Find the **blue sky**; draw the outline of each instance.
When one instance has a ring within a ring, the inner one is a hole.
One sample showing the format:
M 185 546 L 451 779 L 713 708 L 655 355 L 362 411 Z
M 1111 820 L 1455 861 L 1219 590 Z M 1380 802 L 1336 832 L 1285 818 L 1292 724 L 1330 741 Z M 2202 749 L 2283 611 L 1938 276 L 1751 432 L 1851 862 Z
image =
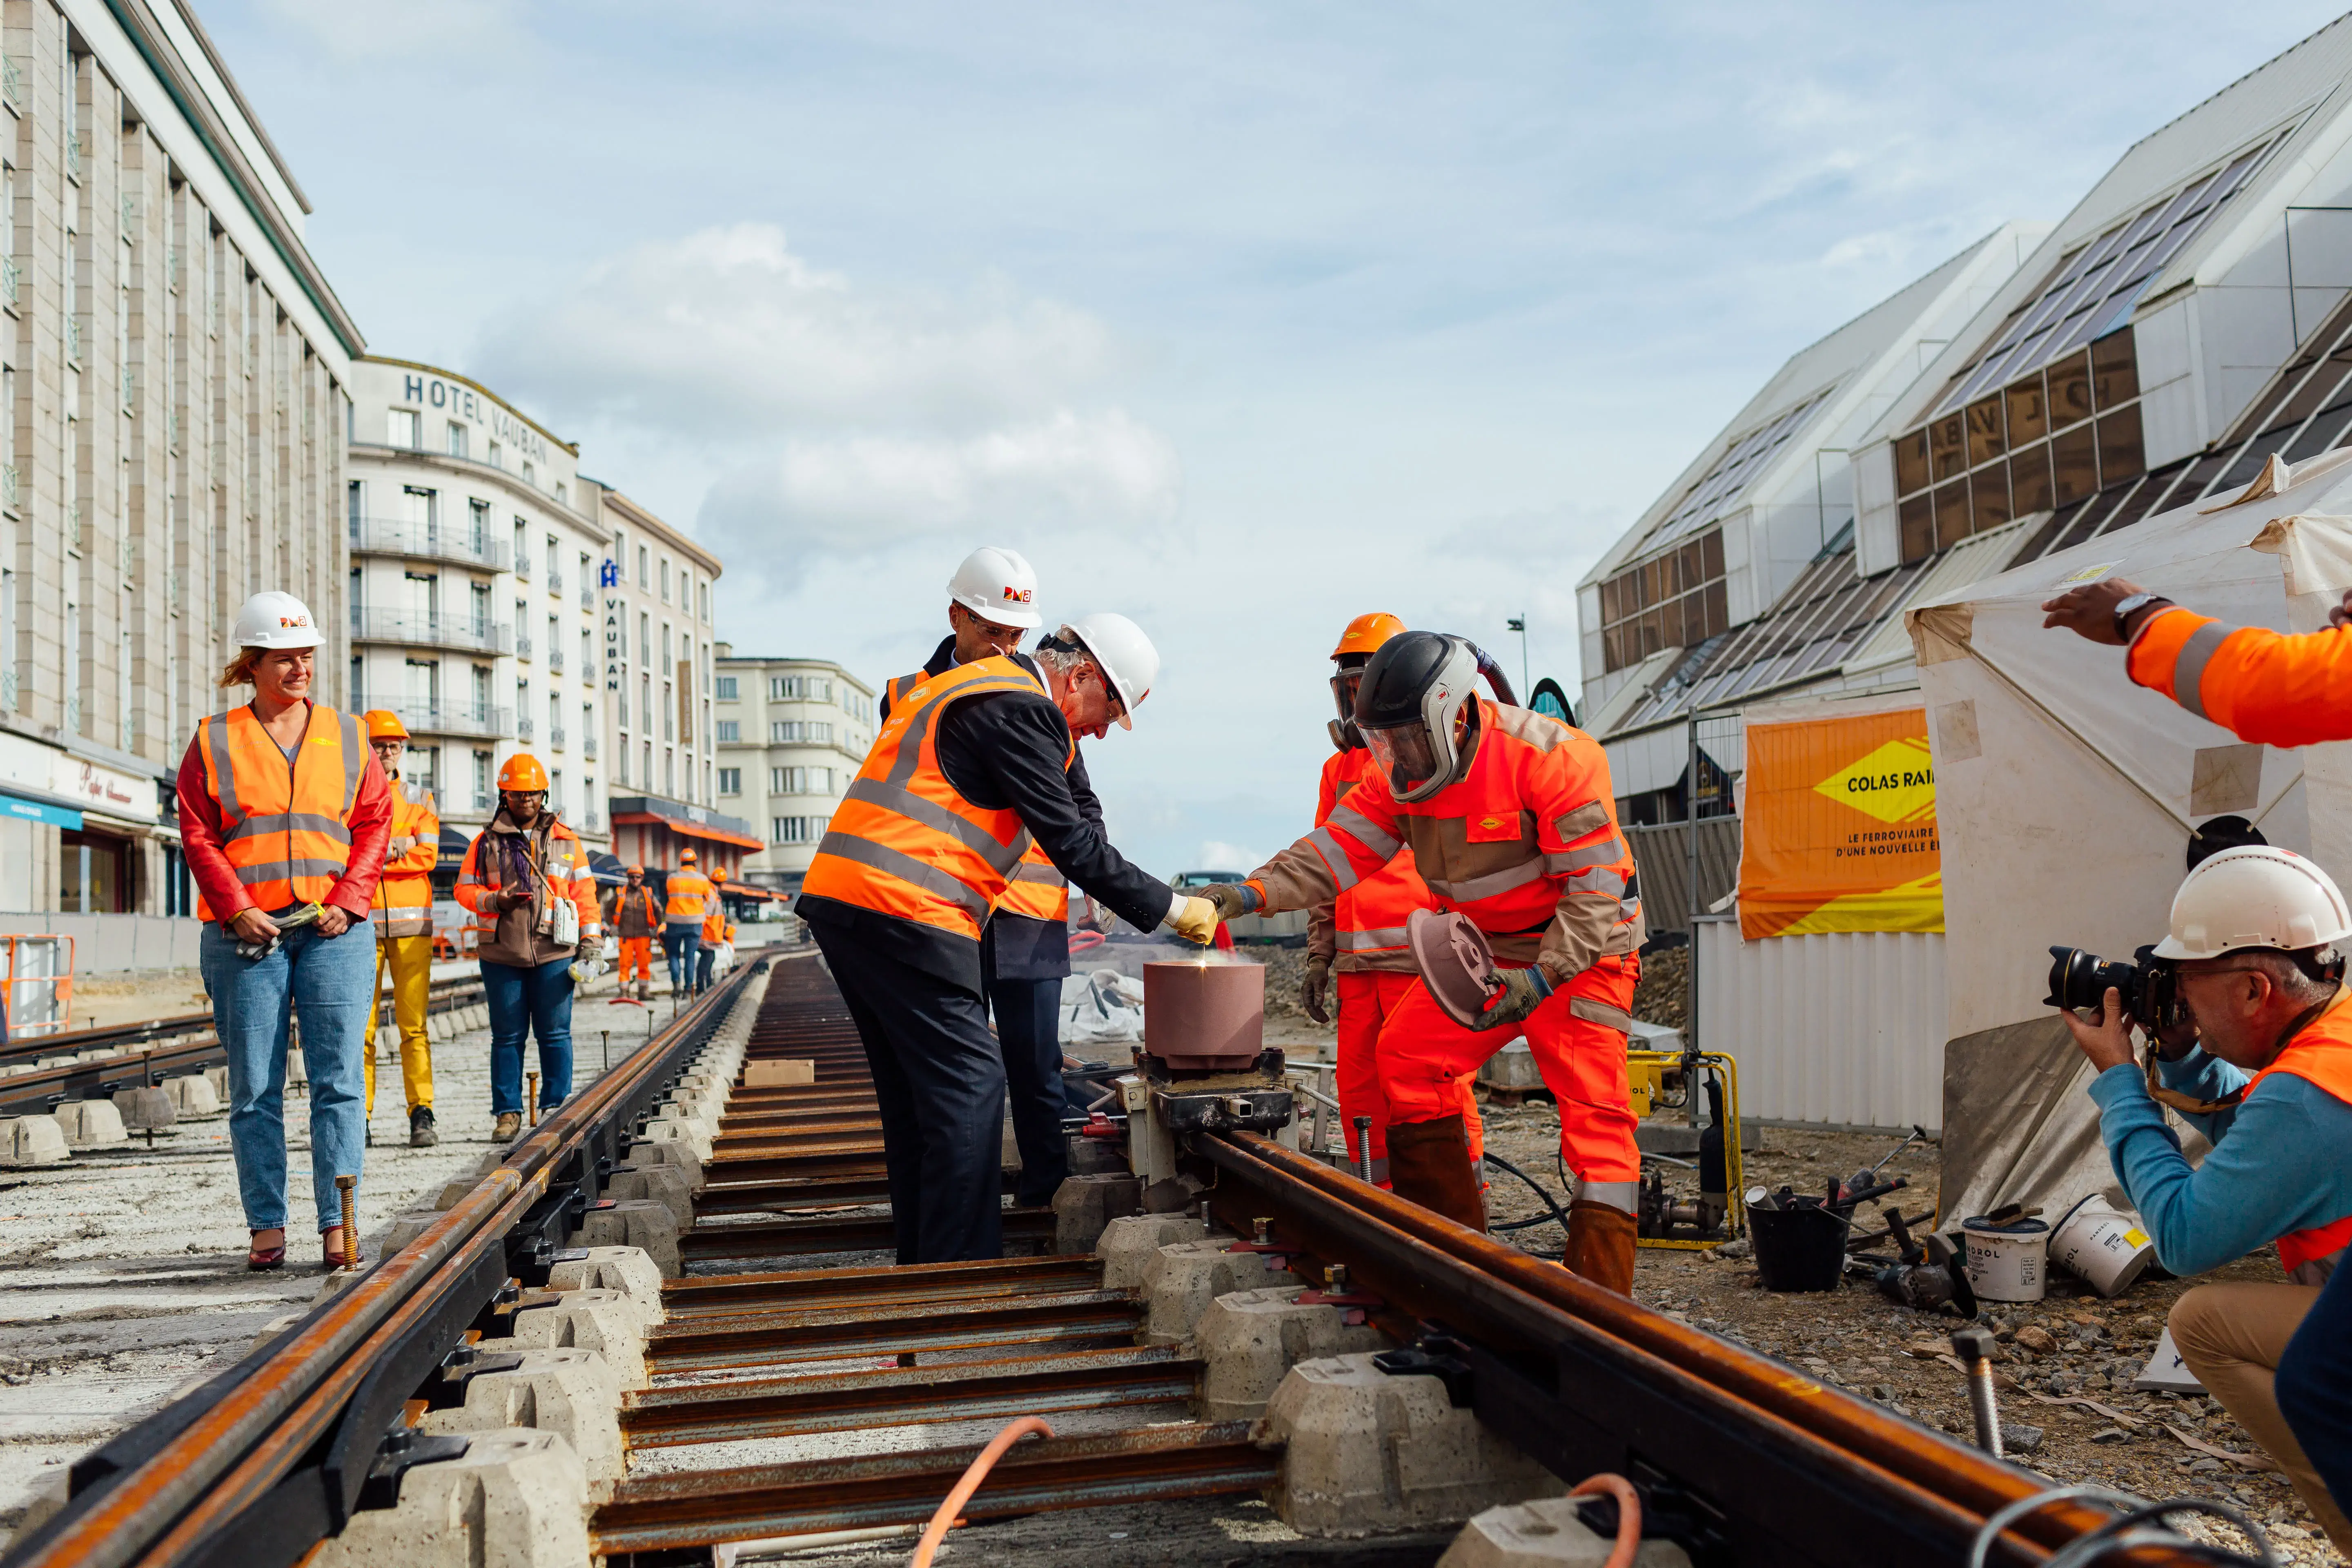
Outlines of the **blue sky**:
M 2009 217 L 2058 218 L 2126 145 L 2331 18 L 2319 5 L 2143 3 L 1971 6 L 824 4 L 223 0 L 200 13 L 315 205 L 310 241 L 375 351 L 469 373 L 583 446 L 583 464 L 720 551 L 722 633 L 742 652 L 832 656 L 876 683 L 920 661 L 941 628 L 946 575 L 972 544 L 1013 544 L 1038 564 L 1047 616 L 1120 609 L 1155 636 L 1167 663 L 1137 728 L 1087 748 L 1118 843 L 1155 872 L 1270 852 L 1307 826 L 1328 709 L 1326 654 L 1341 624 L 1367 608 L 1477 637 L 1518 666 L 1507 616 L 1528 614 L 1535 668 L 1575 686 L 1573 582 L 1783 358 Z

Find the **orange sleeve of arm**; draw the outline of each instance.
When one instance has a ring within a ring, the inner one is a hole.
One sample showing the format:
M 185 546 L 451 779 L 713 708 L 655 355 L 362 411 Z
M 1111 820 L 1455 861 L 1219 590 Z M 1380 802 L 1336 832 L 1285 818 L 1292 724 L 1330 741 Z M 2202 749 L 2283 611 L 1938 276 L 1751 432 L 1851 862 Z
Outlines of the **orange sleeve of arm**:
M 468 846 L 461 865 L 460 874 L 455 888 L 456 900 L 467 910 L 479 913 L 479 900 L 485 889 L 478 879 L 477 860 L 483 836 L 478 836 Z
M 2283 634 L 2262 627 L 2233 626 L 2175 607 L 2150 617 L 2128 652 L 2129 677 L 2248 742 L 2290 747 L 2352 738 L 2352 634 L 2339 627 L 2309 634 Z

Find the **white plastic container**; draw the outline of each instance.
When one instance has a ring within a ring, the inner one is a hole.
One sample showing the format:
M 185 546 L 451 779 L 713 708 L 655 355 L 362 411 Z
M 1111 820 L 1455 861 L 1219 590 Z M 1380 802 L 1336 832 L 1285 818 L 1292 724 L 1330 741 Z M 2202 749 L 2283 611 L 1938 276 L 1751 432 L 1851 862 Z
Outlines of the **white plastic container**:
M 2113 1298 L 2129 1287 L 2155 1258 L 2154 1246 L 2135 1215 L 2116 1209 L 2096 1195 L 2084 1199 L 2063 1218 L 2049 1240 L 2048 1258 L 2083 1278 L 2105 1298 Z
M 2025 1218 L 1997 1226 L 1980 1216 L 1963 1221 L 1967 1258 L 1965 1271 L 1974 1295 L 1982 1300 L 2019 1303 L 2043 1300 L 2050 1236 L 2048 1224 L 2037 1218 Z

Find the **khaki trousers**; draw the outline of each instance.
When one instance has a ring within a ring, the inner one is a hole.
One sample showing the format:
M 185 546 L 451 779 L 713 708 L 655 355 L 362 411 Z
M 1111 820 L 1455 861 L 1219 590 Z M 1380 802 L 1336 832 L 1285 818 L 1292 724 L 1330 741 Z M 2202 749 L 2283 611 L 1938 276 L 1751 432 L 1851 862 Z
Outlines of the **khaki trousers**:
M 2292 1337 L 2320 1293 L 2317 1288 L 2282 1284 L 2228 1282 L 2194 1287 L 2176 1301 L 2168 1320 L 2175 1345 L 2188 1367 L 2284 1470 L 2292 1486 L 2338 1551 L 2352 1556 L 2352 1523 L 2336 1505 L 2282 1417 L 2273 1387 L 2274 1370 Z

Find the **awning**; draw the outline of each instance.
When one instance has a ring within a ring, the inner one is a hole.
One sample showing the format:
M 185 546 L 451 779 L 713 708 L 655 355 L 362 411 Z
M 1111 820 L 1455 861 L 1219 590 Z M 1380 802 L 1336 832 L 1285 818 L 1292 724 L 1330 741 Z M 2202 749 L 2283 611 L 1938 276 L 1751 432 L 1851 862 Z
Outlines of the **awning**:
M 745 836 L 674 817 L 649 813 L 616 813 L 612 818 L 613 826 L 658 826 L 680 835 L 745 848 L 756 852 L 764 851 L 768 847 L 765 842 Z
M 83 815 L 79 809 L 56 804 L 38 798 L 31 793 L 20 794 L 11 791 L 0 791 L 0 816 L 41 823 L 68 830 L 80 830 L 83 826 Z

